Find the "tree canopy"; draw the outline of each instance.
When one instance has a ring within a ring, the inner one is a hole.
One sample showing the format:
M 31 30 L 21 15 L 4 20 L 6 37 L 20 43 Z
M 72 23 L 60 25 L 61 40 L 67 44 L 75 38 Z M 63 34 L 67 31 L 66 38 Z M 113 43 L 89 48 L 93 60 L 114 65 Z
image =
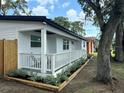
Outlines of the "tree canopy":
M 66 17 L 60 16 L 59 17 L 55 17 L 54 20 L 56 23 L 74 32 L 75 32 L 80 35 L 84 36 L 85 34 L 85 30 L 83 28 L 83 22 L 79 21 L 73 21 L 75 22 L 69 21 L 70 20 Z
M 60 17 L 55 17 L 54 20 L 55 22 L 64 27 L 68 29 L 69 27 L 70 29 L 70 23 L 68 18 L 67 17 L 59 16 Z
M 103 27 L 108 21 L 108 20 L 110 17 L 112 13 L 111 11 L 112 11 L 114 4 L 115 6 L 115 1 L 117 0 L 78 0 L 78 1 L 81 6 L 81 7 L 86 15 L 86 18 L 90 19 L 88 20 L 92 20 L 95 22 L 93 23 L 100 26 L 100 28 L 104 28 Z
M 1 12 L 0 10 L 0 15 L 7 15 L 10 10 L 13 14 L 11 15 L 20 15 L 24 14 L 29 16 L 30 14 L 31 16 L 31 11 L 28 10 L 28 6 L 26 1 L 24 0 L 14 0 L 16 1 L 12 0 L 6 0 L 5 4 L 3 6 L 2 4 L 0 8 Z

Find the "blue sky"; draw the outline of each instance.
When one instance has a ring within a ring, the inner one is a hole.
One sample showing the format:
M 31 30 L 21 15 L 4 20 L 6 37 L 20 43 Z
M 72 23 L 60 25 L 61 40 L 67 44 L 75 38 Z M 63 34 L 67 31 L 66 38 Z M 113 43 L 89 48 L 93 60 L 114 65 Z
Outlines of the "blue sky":
M 28 3 L 29 10 L 33 11 L 32 12 L 32 16 L 33 15 L 48 16 L 46 17 L 53 19 L 55 17 L 59 16 L 63 16 L 68 17 L 70 21 L 74 21 L 79 20 L 84 22 L 84 28 L 86 32 L 86 36 L 96 36 L 99 31 L 100 30 L 96 27 L 92 25 L 92 22 L 84 20 L 85 16 L 85 15 L 82 10 L 80 6 L 77 1 L 78 0 L 26 0 Z

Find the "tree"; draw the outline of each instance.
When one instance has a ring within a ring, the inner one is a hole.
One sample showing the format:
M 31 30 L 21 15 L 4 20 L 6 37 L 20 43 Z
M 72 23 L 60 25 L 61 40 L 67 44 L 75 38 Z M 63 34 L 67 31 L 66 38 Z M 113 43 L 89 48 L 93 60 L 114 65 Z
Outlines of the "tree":
M 10 12 L 13 12 L 13 15 L 20 15 L 24 14 L 30 16 L 31 15 L 31 11 L 28 10 L 27 2 L 24 0 L 15 0 L 17 1 L 10 0 L 6 0 L 5 4 L 3 5 L 1 5 L 0 9 L 0 11 L 1 9 L 0 14 L 5 16 L 6 15 L 8 14 L 9 10 L 13 10 Z
M 83 28 L 83 22 L 79 21 L 73 21 L 75 22 L 71 22 L 71 28 L 70 26 L 71 31 L 75 31 L 80 35 L 84 36 L 85 34 L 85 32 Z
M 123 0 L 78 0 L 79 3 L 84 10 L 85 12 L 88 16 L 88 17 L 93 18 L 96 16 L 96 18 L 94 19 L 98 20 L 98 22 L 101 32 L 101 37 L 99 43 L 98 51 L 97 62 L 97 73 L 96 78 L 97 80 L 102 82 L 105 83 L 111 83 L 112 81 L 111 65 L 110 58 L 110 48 L 112 41 L 113 36 L 115 31 L 116 31 L 118 26 L 121 21 L 124 14 L 124 4 Z
M 55 22 L 64 27 L 68 29 L 70 28 L 70 23 L 68 18 L 66 17 L 58 16 L 60 17 L 55 17 L 54 20 Z
M 85 34 L 85 32 L 83 28 L 83 22 L 79 21 L 73 21 L 75 22 L 69 21 L 70 20 L 66 17 L 58 16 L 60 17 L 55 17 L 54 20 L 56 23 L 66 28 L 67 29 L 68 29 L 80 35 L 84 36 Z
M 115 60 L 118 62 L 123 62 L 124 60 L 123 56 L 124 58 L 124 54 L 123 51 L 124 53 L 123 49 L 124 45 L 123 47 L 123 36 L 124 36 L 123 32 L 124 34 L 123 29 L 124 25 L 123 27 L 123 20 L 118 26 L 117 30 L 116 31 L 116 36 L 115 49 Z

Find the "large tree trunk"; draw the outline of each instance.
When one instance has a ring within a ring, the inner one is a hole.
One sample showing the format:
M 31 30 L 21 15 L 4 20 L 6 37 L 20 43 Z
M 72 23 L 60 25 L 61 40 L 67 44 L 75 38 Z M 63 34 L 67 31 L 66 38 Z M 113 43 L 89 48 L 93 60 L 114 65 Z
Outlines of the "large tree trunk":
M 111 21 L 107 26 L 102 33 L 101 40 L 100 38 L 98 50 L 97 63 L 97 74 L 96 79 L 99 81 L 101 81 L 105 83 L 111 83 L 112 79 L 111 69 L 110 54 L 110 49 L 112 41 L 113 36 L 115 31 L 116 31 L 119 21 L 120 20 L 116 19 L 113 21 L 111 19 Z
M 118 62 L 123 62 L 124 60 L 123 47 L 123 26 L 122 22 L 121 22 L 118 27 L 116 31 L 116 40 L 115 53 L 116 57 L 115 55 L 115 60 Z
M 108 23 L 105 25 L 103 31 L 102 29 L 102 34 L 99 44 L 98 50 L 97 65 L 97 72 L 96 79 L 99 81 L 101 81 L 105 83 L 111 83 L 112 79 L 111 69 L 110 54 L 110 48 L 112 41 L 112 40 L 114 33 L 117 29 L 118 24 L 121 22 L 121 18 L 123 17 L 124 11 L 124 1 L 122 0 L 115 0 L 115 4 L 112 12 L 113 12 L 109 20 L 108 19 Z
M 124 30 L 123 32 L 123 39 L 122 43 L 123 47 L 123 54 L 124 52 Z M 122 28 L 124 29 L 124 27 Z

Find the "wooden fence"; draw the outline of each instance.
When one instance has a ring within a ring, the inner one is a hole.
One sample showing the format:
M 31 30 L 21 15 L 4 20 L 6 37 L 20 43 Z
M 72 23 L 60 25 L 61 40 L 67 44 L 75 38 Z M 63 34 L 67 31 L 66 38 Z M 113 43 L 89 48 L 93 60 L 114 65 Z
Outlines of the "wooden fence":
M 16 69 L 17 69 L 17 40 L 0 40 L 0 74 L 3 75 L 7 74 L 7 73 Z
M 0 40 L 0 74 L 3 75 L 4 71 L 4 62 L 3 64 L 4 60 L 4 53 L 3 55 L 4 47 L 3 48 L 4 44 L 3 40 Z

